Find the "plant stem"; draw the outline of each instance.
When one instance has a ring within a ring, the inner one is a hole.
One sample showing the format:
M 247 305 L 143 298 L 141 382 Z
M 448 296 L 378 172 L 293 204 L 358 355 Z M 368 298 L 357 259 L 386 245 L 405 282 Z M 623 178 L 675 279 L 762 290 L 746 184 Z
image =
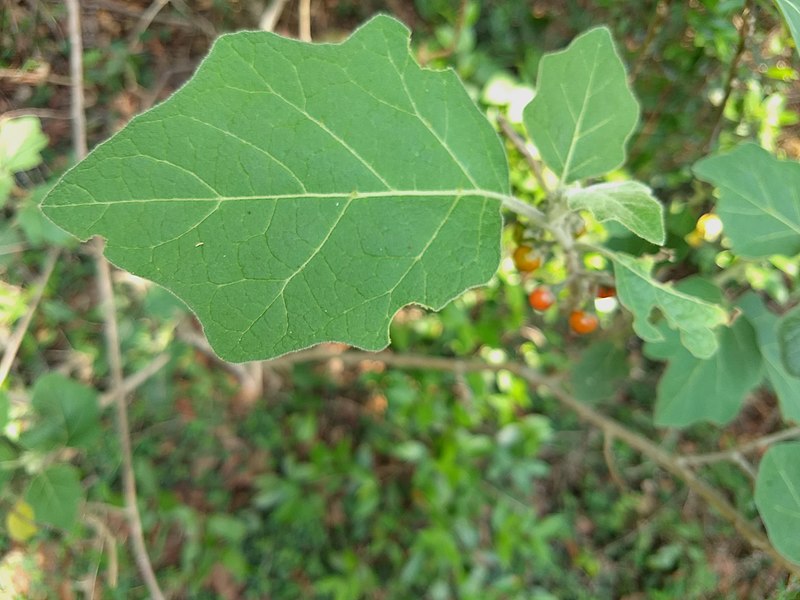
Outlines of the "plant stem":
M 32 286 L 34 290 L 26 312 L 18 323 L 9 339 L 0 362 L 0 387 L 4 383 L 10 371 L 17 353 L 45 290 L 48 281 L 53 271 L 61 249 L 51 248 L 47 253 L 41 273 Z
M 712 120 L 714 127 L 706 146 L 706 152 L 710 152 L 716 141 L 720 133 L 724 117 L 724 111 L 732 93 L 738 67 L 746 48 L 746 44 L 751 32 L 753 19 L 753 4 L 752 0 L 745 0 L 741 14 L 742 23 L 739 29 L 739 40 L 737 48 L 728 70 L 723 98 L 716 110 Z
M 121 354 L 111 278 L 111 267 L 103 255 L 103 241 L 96 237 L 94 244 L 98 289 L 102 305 L 108 360 L 111 373 L 111 392 L 117 411 L 117 430 L 122 457 L 122 479 L 127 518 L 130 529 L 134 558 L 151 596 L 154 600 L 163 600 L 164 596 L 157 582 L 145 545 L 140 515 L 138 509 L 129 427 L 125 397 Z M 77 159 L 82 160 L 87 152 L 84 109 L 82 47 L 79 0 L 66 0 L 70 45 L 70 68 L 72 80 L 72 97 L 73 133 Z
M 512 143 L 522 155 L 531 169 L 531 171 L 540 187 L 546 194 L 551 193 L 546 183 L 540 162 L 529 150 L 524 140 L 513 128 L 504 115 L 498 114 L 497 119 L 503 133 Z

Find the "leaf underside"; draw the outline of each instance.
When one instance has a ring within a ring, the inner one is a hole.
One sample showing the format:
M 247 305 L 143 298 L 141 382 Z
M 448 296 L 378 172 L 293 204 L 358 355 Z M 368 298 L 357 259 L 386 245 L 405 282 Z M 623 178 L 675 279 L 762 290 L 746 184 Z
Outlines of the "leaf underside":
M 508 193 L 508 169 L 500 140 L 452 71 L 436 72 L 419 68 L 409 52 L 409 30 L 392 18 L 379 15 L 341 44 L 310 45 L 261 31 L 221 36 L 191 81 L 163 104 L 140 116 L 65 175 L 41 206 L 48 217 L 81 239 L 100 234 L 107 239 L 106 256 L 118 266 L 159 283 L 180 297 L 198 316 L 215 351 L 229 361 L 265 359 L 325 341 L 339 341 L 375 351 L 388 345 L 388 327 L 394 313 L 409 302 L 438 309 L 468 288 L 487 283 L 499 264 L 501 219 L 498 198 Z
M 663 340 L 663 336 L 658 327 L 650 321 L 651 314 L 655 308 L 661 312 L 670 328 L 679 331 L 682 345 L 695 357 L 704 359 L 709 358 L 717 351 L 718 346 L 714 329 L 727 321 L 726 312 L 719 306 L 677 290 L 667 284 L 658 283 L 650 274 L 653 262 L 651 259 L 636 259 L 628 255 L 618 253 L 613 256 L 617 292 L 620 303 L 633 313 L 635 333 L 645 341 L 658 342 Z
M 564 183 L 602 175 L 622 165 L 625 159 L 625 145 L 639 120 L 639 106 L 627 82 L 627 73 L 607 27 L 598 27 L 590 30 L 576 38 L 565 50 L 544 56 L 540 62 L 536 95 L 524 110 L 523 119 L 527 130 L 548 167 L 556 173 Z
M 712 184 L 720 189 L 718 213 L 723 223 L 726 235 L 730 238 L 733 250 L 739 255 L 752 258 L 761 258 L 776 254 L 791 256 L 800 253 L 800 163 L 780 160 L 761 147 L 747 142 L 738 146 L 730 152 L 705 158 L 695 164 L 693 171 L 699 178 Z
M 777 550 L 787 558 L 800 564 L 800 496 L 800 442 L 778 444 L 769 448 L 760 463 L 755 489 L 755 503 L 765 524 L 769 538 Z

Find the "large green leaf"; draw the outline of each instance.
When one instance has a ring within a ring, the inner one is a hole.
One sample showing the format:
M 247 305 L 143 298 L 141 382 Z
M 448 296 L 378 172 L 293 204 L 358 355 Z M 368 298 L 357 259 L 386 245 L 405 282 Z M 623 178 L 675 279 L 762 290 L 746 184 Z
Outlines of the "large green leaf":
M 756 293 L 750 292 L 742 296 L 738 304 L 744 312 L 746 318 L 751 322 L 755 329 L 764 363 L 766 376 L 777 396 L 784 419 L 800 422 L 800 378 L 794 376 L 787 371 L 781 358 L 778 339 L 779 317 L 768 310 L 763 301 Z
M 778 338 L 782 362 L 786 371 L 795 377 L 800 377 L 800 307 L 795 307 L 792 311 L 786 314 L 781 320 L 778 329 Z
M 777 550 L 787 558 L 800 564 L 800 488 L 800 442 L 778 444 L 768 449 L 760 464 L 755 489 L 755 501 L 759 512 L 765 524 L 769 538 Z
M 795 41 L 795 45 L 798 52 L 800 52 L 800 0 L 775 0 L 777 4 L 780 8 L 786 20 L 792 35 Z
M 739 319 L 730 327 L 721 327 L 717 338 L 720 349 L 709 359 L 698 359 L 681 345 L 678 334 L 664 326 L 660 327 L 664 341 L 645 344 L 645 352 L 650 358 L 670 361 L 658 384 L 654 420 L 658 426 L 685 427 L 705 420 L 721 425 L 726 424 L 736 416 L 749 393 L 762 382 L 763 367 L 753 327 L 746 319 Z
M 740 255 L 755 258 L 779 254 L 793 256 L 800 253 L 800 163 L 780 160 L 762 148 L 752 143 L 747 143 L 736 147 L 733 151 L 705 158 L 694 165 L 694 173 L 700 178 L 720 188 L 718 213 L 735 252 Z
M 24 497 L 34 510 L 37 522 L 46 523 L 64 530 L 69 530 L 75 522 L 77 516 L 79 504 L 83 497 L 83 493 L 78 472 L 76 468 L 69 465 L 53 465 L 35 476 L 31 481 Z
M 653 260 L 649 258 L 638 259 L 621 253 L 617 253 L 612 256 L 614 262 L 617 292 L 620 303 L 633 313 L 635 333 L 645 341 L 656 342 L 663 340 L 662 332 L 649 320 L 654 309 L 659 309 L 670 327 L 679 331 L 681 344 L 697 358 L 709 358 L 717 351 L 717 342 L 714 329 L 727 321 L 727 313 L 717 305 L 675 289 L 669 284 L 661 283 L 653 279 L 651 275 Z
M 31 403 L 37 417 L 30 428 L 22 434 L 20 441 L 25 447 L 45 450 L 50 450 L 59 446 L 86 447 L 97 438 L 100 432 L 98 397 L 96 391 L 57 373 L 52 373 L 43 376 L 37 380 L 33 388 Z
M 414 302 L 438 309 L 464 290 L 487 282 L 499 266 L 501 217 L 498 199 L 508 193 L 508 168 L 499 138 L 469 97 L 455 73 L 423 70 L 411 58 L 408 29 L 392 18 L 379 15 L 341 44 L 310 45 L 259 31 L 221 36 L 189 84 L 163 104 L 140 116 L 66 175 L 44 201 L 42 210 L 59 225 L 82 239 L 97 234 L 107 238 L 106 256 L 117 265 L 169 288 L 196 312 L 214 349 L 225 359 L 239 361 L 268 358 L 325 341 L 337 340 L 375 351 L 388 345 L 388 324 L 399 307 Z
M 568 205 L 575 210 L 584 209 L 590 211 L 598 221 L 615 220 L 637 235 L 654 244 L 663 244 L 665 237 L 663 208 L 660 202 L 653 196 L 650 188 L 643 184 L 633 181 L 623 181 L 598 184 L 568 192 Z
M 545 55 L 540 62 L 536 95 L 524 110 L 523 117 L 526 128 L 545 162 L 565 183 L 584 178 L 596 177 L 622 165 L 625 159 L 625 145 L 638 122 L 639 106 L 628 85 L 625 68 L 615 47 L 610 31 L 605 27 L 599 27 L 580 35 L 563 51 Z

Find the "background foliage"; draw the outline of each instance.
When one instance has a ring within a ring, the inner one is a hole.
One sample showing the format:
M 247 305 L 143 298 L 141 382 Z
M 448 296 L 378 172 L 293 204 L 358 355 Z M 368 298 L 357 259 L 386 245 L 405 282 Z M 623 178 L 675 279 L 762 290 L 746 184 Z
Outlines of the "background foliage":
M 781 570 L 745 543 L 687 490 L 622 444 L 605 441 L 513 374 L 452 374 L 392 371 L 375 362 L 282 363 L 255 369 L 221 364 L 208 353 L 188 312 L 170 294 L 123 273 L 115 274 L 125 372 L 136 373 L 158 356 L 161 368 L 137 387 L 130 406 L 136 473 L 147 541 L 161 584 L 173 597 L 280 598 L 793 598 L 798 593 Z M 322 1 L 313 3 L 314 39 L 339 40 L 379 9 L 395 15 L 414 29 L 414 52 L 431 67 L 453 66 L 493 121 L 499 112 L 520 124 L 543 54 L 563 47 L 587 28 L 606 23 L 619 45 L 643 110 L 623 176 L 647 182 L 665 206 L 669 262 L 658 262 L 659 275 L 701 293 L 703 276 L 724 285 L 736 301 L 744 315 L 720 342 L 734 355 L 717 364 L 681 351 L 669 334 L 644 346 L 630 336 L 630 317 L 617 310 L 601 311 L 603 331 L 588 341 L 571 335 L 556 309 L 537 315 L 525 303 L 534 280 L 520 275 L 507 258 L 489 287 L 472 290 L 437 314 L 407 307 L 392 323 L 393 349 L 427 355 L 521 357 L 546 373 L 570 373 L 576 395 L 673 450 L 691 454 L 730 448 L 775 431 L 797 416 L 796 389 L 780 363 L 771 307 L 797 302 L 798 259 L 739 260 L 735 240 L 716 236 L 702 225 L 716 198 L 689 170 L 717 142 L 723 151 L 748 138 L 787 157 L 798 159 L 798 76 L 791 38 L 776 6 L 759 1 L 753 22 L 742 22 L 743 1 L 490 1 L 419 0 L 413 3 Z M 124 544 L 128 534 L 120 509 L 119 454 L 105 388 L 108 373 L 91 261 L 78 245 L 41 216 L 36 207 L 54 180 L 71 162 L 65 12 L 61 2 L 9 2 L 0 17 L 0 109 L 8 116 L 31 114 L 37 118 L 0 122 L 0 191 L 5 219 L 0 226 L 0 332 L 5 338 L 31 301 L 31 284 L 47 263 L 48 248 L 64 247 L 0 398 L 0 513 L 0 589 L 25 598 L 146 596 Z M 144 0 L 85 5 L 84 32 L 88 128 L 92 146 L 179 87 L 206 51 L 215 33 L 255 27 L 261 6 L 233 2 L 171 3 L 143 28 Z M 750 477 L 724 460 L 702 470 L 747 517 L 756 517 Z M 687 425 L 687 406 L 723 379 L 726 414 L 700 415 L 723 426 L 695 424 L 681 431 L 659 428 Z M 589 234 L 633 255 L 654 249 L 620 228 L 589 221 Z M 729 366 L 753 364 L 742 338 L 759 340 L 770 385 L 755 389 L 758 374 Z M 514 187 L 534 197 L 539 192 L 522 158 L 508 145 Z M 563 279 L 566 267 L 557 253 L 536 276 L 553 284 Z M 277 29 L 293 36 L 299 15 L 290 3 Z M 697 389 L 664 393 L 694 371 Z M 509 252 L 519 240 L 519 226 L 509 221 L 504 236 Z M 762 460 L 772 469 L 781 465 L 777 447 Z M 737 77 L 728 91 L 730 64 Z

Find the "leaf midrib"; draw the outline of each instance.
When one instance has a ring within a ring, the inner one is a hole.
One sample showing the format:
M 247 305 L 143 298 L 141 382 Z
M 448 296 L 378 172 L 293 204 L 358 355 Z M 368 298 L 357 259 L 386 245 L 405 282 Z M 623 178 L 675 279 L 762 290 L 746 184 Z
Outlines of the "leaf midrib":
M 501 201 L 508 198 L 506 194 L 480 189 L 443 189 L 441 190 L 386 190 L 363 192 L 301 193 L 274 194 L 270 195 L 195 197 L 165 198 L 126 199 L 73 203 L 59 205 L 44 205 L 49 209 L 64 209 L 91 206 L 101 206 L 121 204 L 145 204 L 153 202 L 212 202 L 216 203 L 230 201 L 269 200 L 335 199 L 350 199 L 400 197 L 415 197 L 428 198 L 449 196 L 472 197 L 485 197 Z

